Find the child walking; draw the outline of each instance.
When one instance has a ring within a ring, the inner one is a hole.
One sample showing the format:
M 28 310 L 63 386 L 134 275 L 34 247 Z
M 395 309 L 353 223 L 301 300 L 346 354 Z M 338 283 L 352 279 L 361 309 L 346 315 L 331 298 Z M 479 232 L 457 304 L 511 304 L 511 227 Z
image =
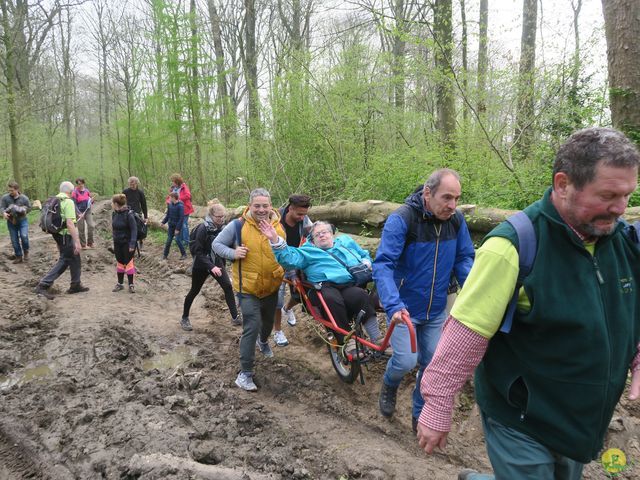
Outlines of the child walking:
M 179 199 L 179 195 L 176 191 L 175 192 L 170 193 L 170 201 L 167 206 L 167 212 L 161 223 L 164 224 L 168 223 L 168 235 L 163 254 L 163 259 L 167 260 L 172 241 L 175 237 L 176 242 L 181 253 L 181 259 L 183 260 L 187 258 L 186 252 L 181 239 L 180 234 L 184 220 L 184 204 Z

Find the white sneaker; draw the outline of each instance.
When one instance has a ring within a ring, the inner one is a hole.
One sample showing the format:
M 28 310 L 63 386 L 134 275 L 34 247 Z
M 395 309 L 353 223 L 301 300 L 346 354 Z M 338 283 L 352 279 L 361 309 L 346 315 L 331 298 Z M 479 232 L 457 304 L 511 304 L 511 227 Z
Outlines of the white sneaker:
M 238 375 L 234 383 L 240 388 L 247 391 L 257 391 L 257 387 L 253 381 L 253 376 L 251 372 L 245 372 L 241 371 Z
M 282 311 L 282 315 L 287 319 L 287 323 L 291 326 L 295 326 L 297 322 L 297 320 L 294 313 L 292 309 L 290 310 L 286 310 L 283 306 Z
M 274 335 L 273 333 L 275 344 L 280 347 L 284 347 L 288 345 L 289 343 L 283 331 L 279 330 L 280 331 L 274 331 Z

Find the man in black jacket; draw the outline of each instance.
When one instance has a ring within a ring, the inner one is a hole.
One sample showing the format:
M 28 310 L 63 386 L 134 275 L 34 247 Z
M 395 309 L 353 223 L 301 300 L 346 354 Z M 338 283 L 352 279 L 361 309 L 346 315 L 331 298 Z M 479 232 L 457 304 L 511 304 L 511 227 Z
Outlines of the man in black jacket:
M 181 327 L 189 332 L 192 328 L 189 317 L 189 312 L 193 301 L 200 291 L 207 278 L 211 275 L 218 283 L 224 292 L 226 302 L 234 325 L 242 325 L 242 319 L 238 311 L 231 282 L 224 265 L 224 259 L 218 256 L 212 251 L 211 246 L 213 241 L 225 225 L 226 210 L 223 205 L 217 203 L 209 206 L 204 222 L 196 227 L 195 238 L 190 243 L 189 248 L 194 258 L 192 270 L 192 284 L 190 290 L 185 298 L 181 323 Z

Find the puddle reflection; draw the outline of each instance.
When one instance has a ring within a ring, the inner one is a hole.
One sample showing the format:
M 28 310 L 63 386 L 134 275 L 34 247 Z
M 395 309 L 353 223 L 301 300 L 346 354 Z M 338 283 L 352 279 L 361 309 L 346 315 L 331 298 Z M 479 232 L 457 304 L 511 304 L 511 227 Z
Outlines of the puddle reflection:
M 143 361 L 142 366 L 143 370 L 147 371 L 155 369 L 162 370 L 172 369 L 185 364 L 191 361 L 195 358 L 197 352 L 196 348 L 189 347 L 184 345 L 175 348 L 174 350 L 161 352 Z

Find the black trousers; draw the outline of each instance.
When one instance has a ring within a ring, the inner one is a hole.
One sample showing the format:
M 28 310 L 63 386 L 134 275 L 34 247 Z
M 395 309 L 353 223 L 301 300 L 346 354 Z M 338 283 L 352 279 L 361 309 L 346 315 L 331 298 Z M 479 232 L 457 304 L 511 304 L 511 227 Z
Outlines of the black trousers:
M 347 331 L 351 330 L 350 321 L 362 310 L 366 311 L 364 319 L 375 317 L 376 313 L 368 292 L 361 287 L 344 285 L 336 285 L 324 283 L 320 291 L 337 325 Z M 310 299 L 313 304 L 321 308 L 321 305 L 316 290 L 310 290 L 309 295 Z M 342 341 L 344 336 L 342 334 L 336 333 L 337 340 Z
M 233 318 L 237 318 L 238 312 L 235 297 L 230 279 L 225 268 L 221 268 L 222 275 L 218 277 L 214 276 L 211 271 L 199 269 L 192 270 L 192 281 L 191 288 L 185 298 L 183 310 L 183 317 L 188 317 L 192 303 L 201 290 L 205 282 L 209 276 L 213 277 L 218 283 L 223 290 L 226 302 L 230 313 Z

